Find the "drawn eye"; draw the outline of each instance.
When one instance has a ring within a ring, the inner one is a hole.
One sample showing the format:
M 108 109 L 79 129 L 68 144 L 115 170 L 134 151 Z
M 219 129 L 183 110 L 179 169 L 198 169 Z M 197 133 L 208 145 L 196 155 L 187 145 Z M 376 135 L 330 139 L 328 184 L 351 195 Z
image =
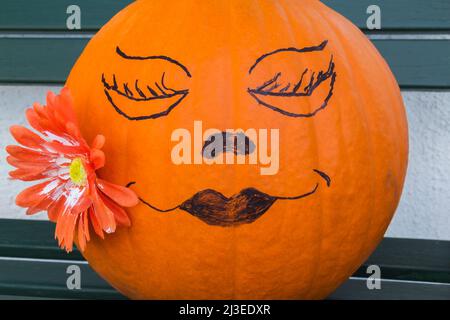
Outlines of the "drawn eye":
M 277 72 L 267 80 L 252 87 L 248 88 L 248 93 L 261 105 L 287 116 L 294 117 L 311 117 L 327 107 L 328 103 L 332 96 L 336 79 L 335 64 L 332 55 L 327 57 L 325 53 L 319 53 L 327 46 L 327 41 L 324 42 L 318 46 L 300 49 L 294 48 L 279 49 L 270 53 L 261 56 L 250 69 L 249 74 L 252 74 L 254 70 L 259 69 L 264 69 L 263 67 L 255 68 L 264 60 L 269 57 L 277 55 L 283 59 L 277 62 L 284 67 L 284 72 Z M 300 72 L 296 74 L 291 70 L 296 68 L 291 66 L 289 60 L 295 61 L 297 60 L 312 61 L 310 66 L 299 67 Z M 297 54 L 310 54 L 316 56 L 308 58 L 304 56 L 300 59 Z M 317 54 L 322 54 L 318 58 Z M 328 63 L 324 66 L 325 61 Z
M 129 56 L 117 46 L 116 53 L 120 58 L 117 63 L 122 64 L 116 69 L 121 70 L 120 75 L 103 73 L 101 79 L 103 85 L 106 98 L 116 111 L 121 115 L 130 120 L 143 120 L 154 119 L 166 116 L 185 99 L 189 93 L 188 89 L 178 90 L 166 84 L 166 71 L 174 75 L 184 75 L 188 78 L 192 77 L 189 70 L 178 61 L 164 55 L 152 56 Z M 150 82 L 149 78 L 154 78 L 156 74 L 161 74 L 160 80 Z
M 153 119 L 168 115 L 189 93 L 189 89 L 181 90 L 176 90 L 167 86 L 165 82 L 165 73 L 163 73 L 160 82 L 148 83 L 136 79 L 134 83 L 122 82 L 113 74 L 111 78 L 107 79 L 104 73 L 101 78 L 105 89 L 105 94 L 111 104 L 116 110 L 120 114 L 131 120 L 140 120 Z

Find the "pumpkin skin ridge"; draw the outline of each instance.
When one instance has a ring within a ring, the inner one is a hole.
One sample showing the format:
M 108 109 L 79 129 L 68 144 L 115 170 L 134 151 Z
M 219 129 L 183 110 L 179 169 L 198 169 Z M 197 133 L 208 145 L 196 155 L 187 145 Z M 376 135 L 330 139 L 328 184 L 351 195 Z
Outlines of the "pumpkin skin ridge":
M 305 299 L 320 299 L 325 298 L 325 296 L 321 297 L 315 297 L 311 292 L 311 288 L 312 288 L 319 269 L 318 261 L 320 261 L 321 251 L 321 246 L 319 242 L 319 248 L 317 251 L 317 255 L 319 258 L 316 263 L 313 269 L 314 271 L 309 283 L 306 287 L 305 292 Z M 317 131 L 317 127 L 310 128 L 311 133 L 309 137 L 313 137 L 314 145 L 317 145 L 318 136 Z M 321 218 L 320 220 L 318 230 L 319 238 L 322 238 L 323 230 L 323 223 Z M 317 168 L 318 167 L 322 166 L 319 164 L 320 160 L 317 156 L 318 152 L 316 147 L 313 153 L 316 155 L 315 160 Z M 321 193 L 321 197 L 319 202 L 320 204 L 320 217 L 323 213 L 323 205 L 322 207 L 323 197 Z M 289 13 L 286 13 L 290 24 L 293 25 L 293 20 Z M 334 89 L 332 85 L 330 93 L 332 93 Z M 331 106 L 333 102 L 333 97 L 331 95 Z M 335 70 L 335 77 L 339 72 Z M 309 19 L 309 17 L 305 17 L 305 19 Z M 329 40 L 326 40 L 328 45 Z M 314 109 L 310 107 L 310 110 Z
M 148 1 L 137 1 L 117 16 L 95 36 L 74 67 L 67 84 L 73 92 L 83 134 L 88 138 L 100 132 L 106 135 L 107 164 L 100 176 L 122 185 L 132 180 L 143 181 L 138 191 L 167 203 L 175 202 L 193 190 L 212 187 L 226 194 L 255 183 L 255 187 L 270 194 L 279 186 L 287 191 L 311 180 L 303 171 L 318 167 L 333 178 L 332 188 L 319 188 L 316 194 L 294 204 L 277 202 L 259 219 L 250 224 L 224 230 L 211 229 L 201 221 L 183 212 L 172 215 L 156 215 L 140 204 L 128 211 L 133 223 L 131 229 L 121 229 L 102 240 L 93 237 L 83 254 L 95 270 L 121 292 L 132 298 L 174 299 L 269 299 L 324 298 L 346 278 L 370 253 L 382 237 L 398 202 L 406 168 L 407 147 L 406 124 L 400 95 L 394 79 L 372 47 L 364 48 L 364 58 L 335 55 L 338 75 L 334 94 L 328 107 L 306 121 L 287 119 L 257 104 L 245 91 L 251 83 L 244 73 L 252 63 L 251 59 L 278 47 L 308 46 L 328 37 L 331 52 L 341 45 L 344 51 L 367 43 L 358 35 L 350 41 L 329 31 L 334 30 L 350 35 L 345 20 L 317 1 L 256 2 L 251 0 L 240 2 L 195 3 L 188 0 L 183 8 L 198 8 L 191 17 L 182 16 L 172 2 Z M 203 120 L 205 128 L 280 128 L 280 172 L 272 177 L 259 177 L 255 168 L 224 167 L 176 168 L 168 164 L 166 138 L 173 128 L 188 127 L 194 119 Z M 139 54 L 166 54 L 187 64 L 194 77 L 188 82 L 173 74 L 168 75 L 168 84 L 179 87 L 188 84 L 190 95 L 165 118 L 130 123 L 116 114 L 101 95 L 98 71 L 120 71 L 124 79 L 138 74 L 152 81 L 153 71 L 123 63 L 108 50 L 122 44 Z M 346 81 L 351 77 L 344 64 L 360 64 L 363 59 L 375 63 L 366 76 L 356 75 L 357 80 L 372 76 L 376 85 L 387 88 L 386 98 L 377 95 L 381 90 L 370 84 L 353 84 L 354 93 L 346 97 L 351 87 Z M 304 64 L 320 65 L 320 61 L 308 56 L 296 61 L 280 61 L 293 70 Z M 169 11 L 181 27 L 175 40 L 170 40 L 176 29 L 166 25 Z M 152 43 L 145 43 L 145 34 L 159 29 L 165 32 L 165 42 L 155 33 Z M 364 188 L 356 173 L 375 178 Z M 319 12 L 332 27 L 328 29 L 314 18 Z M 373 147 L 372 159 L 363 151 Z M 269 74 L 268 68 L 254 78 L 263 79 L 262 73 Z M 367 111 L 366 127 L 360 121 Z M 363 218 L 370 213 L 371 224 Z M 153 19 L 144 18 L 143 14 L 158 17 Z M 384 114 L 389 118 L 386 122 L 379 118 Z M 189 50 L 182 49 L 183 44 L 189 43 Z M 380 198 L 381 191 L 386 192 L 386 199 Z M 363 97 L 359 104 L 354 94 Z M 373 201 L 372 209 L 365 200 Z M 397 147 L 399 152 L 389 155 Z
M 383 57 L 378 52 L 373 44 L 367 40 L 366 42 L 368 46 L 372 48 L 372 52 L 366 52 L 373 55 L 375 59 L 370 59 L 379 65 L 381 71 L 385 73 L 386 77 L 398 91 L 399 88 L 392 73 L 389 69 L 387 64 Z M 334 28 L 338 17 L 341 17 L 348 25 L 348 29 L 361 34 L 360 30 L 347 21 L 343 17 L 338 14 L 331 18 L 331 11 L 328 7 L 325 11 L 326 17 L 323 19 L 324 23 L 332 24 L 331 30 L 335 30 L 336 33 L 341 33 L 343 29 Z M 376 239 L 372 248 L 369 248 L 358 264 L 359 265 L 366 261 L 370 254 L 382 240 L 384 231 L 387 229 L 388 224 L 392 217 L 399 202 L 397 202 L 385 226 L 381 228 L 383 231 Z M 405 178 L 406 170 L 404 170 L 401 180 L 401 184 L 399 187 L 400 191 L 403 187 L 404 180 Z M 347 278 L 353 274 L 357 269 L 357 267 L 347 273 L 346 278 Z M 374 215 L 370 215 L 371 219 L 367 228 L 367 234 L 369 230 Z M 372 123 L 365 118 L 366 126 L 370 126 Z M 406 155 L 408 152 L 408 141 L 406 138 L 406 151 Z M 365 114 L 364 110 L 359 107 L 361 114 Z M 403 104 L 401 97 L 397 92 L 399 99 Z M 406 115 L 403 109 L 403 117 L 406 119 Z M 357 99 L 361 99 L 361 95 L 359 94 Z M 407 124 L 405 120 L 404 124 L 407 128 Z M 405 168 L 407 165 L 407 155 L 406 160 Z M 372 146 L 371 141 L 368 146 Z M 334 290 L 338 287 L 336 286 L 333 290 Z M 325 7 L 322 3 L 323 8 Z M 364 104 L 359 104 L 360 106 Z M 369 140 L 370 136 L 368 136 Z
M 367 121 L 365 111 L 360 108 L 361 104 L 361 96 L 357 90 L 356 91 L 355 100 L 357 101 L 355 110 L 356 109 L 359 115 L 361 115 L 364 120 L 365 125 L 367 128 Z M 330 26 L 331 23 L 328 19 L 324 18 L 320 11 L 316 10 L 315 13 L 321 17 L 321 21 L 328 26 L 330 31 L 335 39 L 340 37 L 336 37 L 338 30 L 334 26 Z M 340 282 L 349 277 L 356 271 L 357 267 L 352 270 L 348 270 L 345 274 L 339 276 L 343 279 L 338 282 Z M 347 50 L 342 45 L 342 41 L 336 41 L 334 46 L 339 46 L 340 51 L 342 52 L 341 56 L 346 56 L 345 51 Z M 352 71 L 352 67 L 347 67 L 347 70 L 349 70 L 349 77 L 351 78 L 350 82 L 354 82 L 355 77 Z M 347 233 L 347 236 L 343 238 L 342 243 L 338 247 L 342 246 L 346 241 L 347 243 L 346 239 L 350 233 Z M 338 256 L 337 265 L 339 265 L 342 260 L 342 255 Z M 363 257 L 357 265 L 359 265 L 367 259 Z M 373 204 L 368 206 L 370 209 L 368 210 L 373 212 L 372 208 L 374 207 Z M 371 136 L 367 135 L 365 140 L 369 141 Z M 365 144 L 367 144 L 372 151 L 370 142 L 369 142 Z M 317 274 L 320 274 L 320 270 L 317 270 Z M 358 28 L 358 30 L 355 29 L 355 32 L 360 32 Z M 367 227 L 369 230 L 370 226 L 370 222 Z M 368 157 L 369 163 L 371 158 L 372 157 Z M 354 30 L 353 26 L 350 27 Z M 333 288 L 334 291 L 337 287 Z M 371 178 L 370 181 L 374 181 Z M 371 183 L 371 189 L 373 186 Z M 373 154 L 373 151 L 370 152 Z
M 316 167 L 321 167 L 320 162 L 317 155 L 317 143 L 318 139 L 316 129 L 317 128 L 309 126 L 308 128 L 309 136 L 312 141 L 313 149 L 311 152 L 314 158 L 313 162 Z M 323 209 L 322 205 L 323 199 L 323 195 L 321 192 L 319 195 L 319 199 L 317 199 L 318 207 L 316 213 L 319 213 L 319 220 L 316 231 L 318 240 L 322 237 L 323 228 L 322 223 L 322 218 Z M 309 299 L 310 289 L 313 285 L 315 276 L 314 275 L 315 271 L 313 271 L 313 275 L 311 275 L 309 282 L 306 286 L 304 295 L 306 299 Z M 318 258 L 314 264 L 313 270 L 317 270 L 320 259 L 321 252 L 320 251 L 320 244 L 319 249 L 316 253 Z M 292 41 L 296 42 L 296 38 L 292 31 L 290 33 Z M 310 111 L 316 108 L 311 106 L 311 101 L 307 100 Z M 292 26 L 292 21 L 288 18 L 290 26 Z M 330 93 L 332 93 L 334 87 L 332 84 Z M 281 1 L 279 6 L 285 7 Z M 331 97 L 331 107 L 333 102 L 333 97 Z M 327 111 L 325 110 L 320 110 L 319 112 Z M 326 40 L 327 44 L 328 46 L 328 40 Z M 315 115 L 321 115 L 320 114 Z
M 323 17 L 323 15 L 318 9 L 313 12 L 318 15 L 323 23 L 327 25 L 333 37 L 333 38 L 337 39 L 336 34 L 339 31 L 332 27 L 335 27 L 330 25 L 329 20 Z M 364 111 L 359 107 L 361 100 L 361 98 L 357 90 L 355 96 L 355 100 L 358 101 L 355 108 L 357 113 L 361 116 L 361 115 L 365 116 Z M 356 271 L 357 267 L 353 270 L 347 270 L 347 272 L 340 275 L 335 275 L 336 277 L 340 277 L 339 283 L 345 279 L 349 277 Z M 342 42 L 336 41 L 334 45 L 339 47 L 339 51 L 335 53 L 341 56 L 346 56 L 345 51 L 346 49 L 342 46 Z M 351 71 L 349 71 L 350 82 L 354 82 L 354 76 L 352 70 L 352 66 L 346 68 Z M 340 244 L 337 246 L 340 247 L 345 243 L 348 236 L 350 232 L 350 229 L 342 239 Z M 337 260 L 336 265 L 340 266 L 343 259 L 343 255 L 339 255 Z M 316 270 L 315 278 L 319 277 L 321 274 L 319 265 Z M 358 266 L 366 260 L 362 258 Z M 370 147 L 370 143 L 366 143 Z M 323 296 L 319 298 L 326 298 Z M 360 32 L 358 29 L 356 32 Z M 369 208 L 373 206 L 369 206 Z M 333 288 L 333 290 L 337 288 Z

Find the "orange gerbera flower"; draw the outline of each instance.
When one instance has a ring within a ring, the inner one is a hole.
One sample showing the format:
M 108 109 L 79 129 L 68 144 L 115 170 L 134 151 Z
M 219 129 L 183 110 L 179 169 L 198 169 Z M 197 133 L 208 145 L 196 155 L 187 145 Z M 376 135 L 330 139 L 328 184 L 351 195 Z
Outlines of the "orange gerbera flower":
M 27 214 L 31 215 L 41 211 L 47 211 L 49 219 L 56 223 L 55 235 L 61 248 L 65 248 L 68 253 L 73 249 L 74 234 L 76 231 L 79 245 L 82 252 L 90 239 L 89 230 L 89 222 L 97 235 L 104 238 L 103 232 L 113 233 L 117 225 L 130 226 L 130 220 L 123 207 L 132 207 L 138 203 L 138 198 L 134 192 L 127 188 L 107 182 L 97 177 L 95 171 L 105 165 L 105 155 L 101 149 L 106 141 L 103 135 L 97 135 L 90 147 L 84 140 L 77 125 L 73 104 L 69 89 L 63 88 L 59 96 L 49 91 L 46 106 L 35 103 L 32 108 L 26 109 L 26 116 L 29 123 L 40 135 L 22 126 L 13 126 L 9 129 L 16 141 L 23 146 L 9 145 L 6 149 L 9 154 L 7 162 L 18 169 L 10 172 L 10 178 L 26 181 L 46 179 L 45 181 L 24 190 L 16 198 L 16 204 L 27 209 Z

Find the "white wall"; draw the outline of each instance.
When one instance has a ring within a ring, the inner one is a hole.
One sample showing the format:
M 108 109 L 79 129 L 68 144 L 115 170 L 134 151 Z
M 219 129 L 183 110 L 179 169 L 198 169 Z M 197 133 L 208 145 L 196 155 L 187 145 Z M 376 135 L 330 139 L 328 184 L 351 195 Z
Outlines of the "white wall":
M 450 240 L 450 92 L 404 92 L 403 95 L 408 115 L 410 143 L 409 166 L 405 186 L 400 204 L 396 214 L 388 230 L 387 236 Z
M 402 199 L 394 219 L 387 233 L 388 236 L 395 237 L 416 238 L 450 240 L 450 92 L 404 92 L 403 94 L 408 114 L 410 131 L 410 161 L 406 183 Z M 11 168 L 6 164 L 4 147 L 13 142 L 7 128 L 12 124 L 16 124 L 24 121 L 24 108 L 36 101 L 44 102 L 43 98 L 48 90 L 59 91 L 60 87 L 54 86 L 0 86 L 0 218 L 31 219 L 25 216 L 23 209 L 17 208 L 14 204 L 14 196 L 24 187 L 24 183 L 9 181 L 6 174 Z M 37 219 L 47 219 L 44 213 L 30 218 Z

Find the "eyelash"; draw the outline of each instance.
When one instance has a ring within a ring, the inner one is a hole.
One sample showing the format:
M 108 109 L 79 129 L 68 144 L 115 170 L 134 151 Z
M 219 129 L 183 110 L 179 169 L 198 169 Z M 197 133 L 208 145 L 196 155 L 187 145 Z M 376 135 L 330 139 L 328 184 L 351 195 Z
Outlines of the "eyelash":
M 164 82 L 165 73 L 163 73 L 161 79 L 161 83 L 155 82 L 154 85 L 156 86 L 156 90 L 149 85 L 145 85 L 148 92 L 148 95 L 145 94 L 141 87 L 139 87 L 139 80 L 137 79 L 134 84 L 134 93 L 130 88 L 128 83 L 124 83 L 120 86 L 124 89 L 123 90 L 120 89 L 115 75 L 114 73 L 112 79 L 112 84 L 106 80 L 105 76 L 106 75 L 102 74 L 102 82 L 107 89 L 113 90 L 117 93 L 123 96 L 132 100 L 139 101 L 147 101 L 157 99 L 163 99 L 170 98 L 177 95 L 186 94 L 190 91 L 188 89 L 184 90 L 177 90 L 167 87 Z M 162 94 L 158 94 L 157 90 L 161 93 Z M 170 91 L 171 93 L 166 92 Z
M 310 81 L 306 87 L 304 87 L 304 92 L 297 92 L 301 87 L 303 83 L 304 77 L 309 70 L 308 67 L 304 70 L 299 81 L 293 87 L 291 91 L 287 91 L 291 86 L 291 82 L 277 91 L 273 91 L 281 86 L 277 81 L 281 77 L 281 72 L 279 72 L 271 79 L 265 82 L 261 85 L 253 89 L 249 89 L 249 93 L 254 93 L 262 95 L 281 96 L 307 96 L 311 95 L 314 90 L 324 81 L 328 79 L 333 76 L 335 67 L 333 60 L 333 56 L 332 55 L 330 61 L 327 72 L 320 71 L 317 75 L 317 78 L 315 78 L 316 73 L 314 71 L 311 75 Z M 267 89 L 265 88 L 270 87 Z

